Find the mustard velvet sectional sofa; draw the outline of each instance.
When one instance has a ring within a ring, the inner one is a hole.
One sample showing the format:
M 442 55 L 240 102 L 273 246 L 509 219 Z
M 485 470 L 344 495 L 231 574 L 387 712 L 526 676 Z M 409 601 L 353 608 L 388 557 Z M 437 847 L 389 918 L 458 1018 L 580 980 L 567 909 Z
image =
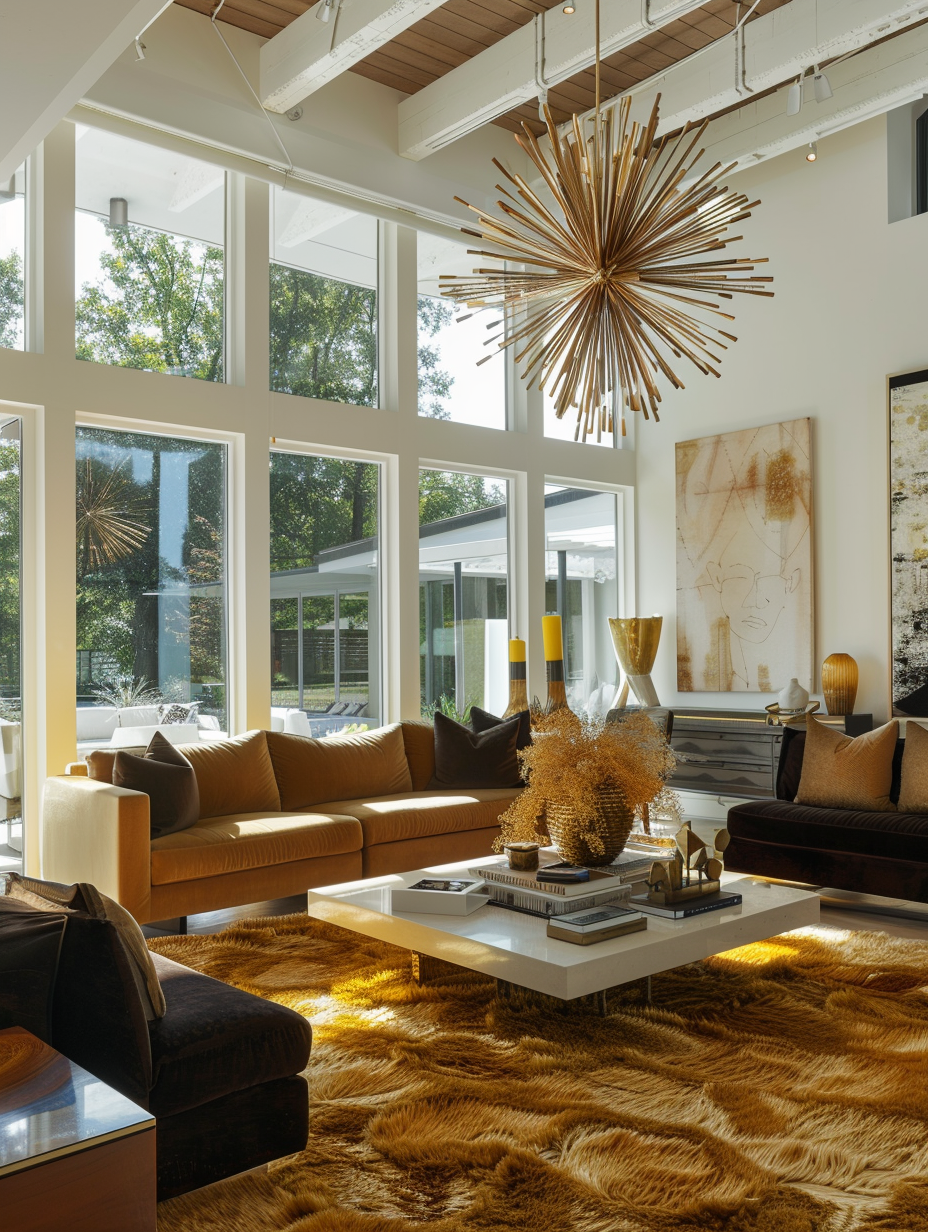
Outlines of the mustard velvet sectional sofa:
M 115 751 L 97 750 L 45 784 L 42 850 L 43 877 L 60 883 L 89 882 L 127 908 L 140 924 L 296 894 L 309 888 L 487 855 L 499 830 L 498 819 L 519 789 L 433 789 L 428 786 L 434 775 L 434 738 L 431 723 L 406 721 L 361 734 L 320 740 L 260 729 L 232 739 L 178 746 L 194 766 L 200 798 L 200 819 L 190 828 L 151 840 L 148 795 L 112 785 Z

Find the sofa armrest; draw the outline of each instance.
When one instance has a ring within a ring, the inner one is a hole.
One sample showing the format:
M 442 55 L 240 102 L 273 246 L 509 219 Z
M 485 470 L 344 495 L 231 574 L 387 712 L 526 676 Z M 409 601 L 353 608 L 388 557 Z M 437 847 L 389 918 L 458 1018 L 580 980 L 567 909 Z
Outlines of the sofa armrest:
M 62 776 L 46 779 L 43 800 L 42 852 L 42 876 L 49 880 L 66 883 L 89 882 L 121 904 L 141 923 L 150 919 L 150 836 L 149 797 L 145 794 L 84 777 Z

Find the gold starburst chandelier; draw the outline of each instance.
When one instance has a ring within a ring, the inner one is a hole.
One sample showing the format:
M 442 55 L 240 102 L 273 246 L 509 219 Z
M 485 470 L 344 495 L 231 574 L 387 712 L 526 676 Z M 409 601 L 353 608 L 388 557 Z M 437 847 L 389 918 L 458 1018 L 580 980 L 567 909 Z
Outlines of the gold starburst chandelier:
M 149 529 L 143 522 L 144 504 L 132 491 L 131 486 L 123 471 L 123 464 L 110 468 L 88 457 L 77 475 L 77 543 L 83 562 L 83 572 L 104 568 L 137 551 L 148 537 Z
M 620 100 L 617 117 L 601 111 L 599 0 L 596 4 L 596 107 L 591 121 L 574 115 L 566 135 L 560 135 L 547 106 L 543 108 L 551 150 L 547 153 L 526 124 L 516 139 L 540 174 L 550 200 L 493 160 L 515 192 L 499 184 L 501 220 L 457 198 L 479 216 L 481 238 L 492 250 L 468 249 L 472 255 L 516 263 L 520 268 L 480 268 L 465 276 L 441 276 L 442 294 L 475 309 L 501 309 L 500 330 L 486 341 L 493 351 L 512 346 L 526 382 L 549 392 L 559 419 L 573 406 L 577 412 L 576 439 L 615 431 L 614 407 L 625 435 L 625 408 L 658 418 L 660 373 L 676 388 L 684 388 L 668 357 L 689 359 L 702 373 L 719 376 L 720 353 L 736 338 L 711 319 L 734 320 L 718 302 L 739 293 L 772 296 L 761 285 L 773 281 L 752 271 L 765 260 L 730 257 L 699 260 L 743 238 L 726 234 L 758 204 L 718 183 L 735 166 L 717 164 L 698 175 L 693 170 L 704 152 L 698 146 L 709 121 L 688 125 L 678 134 L 656 139 L 660 95 L 655 101 L 648 124 L 629 123 L 630 99 Z

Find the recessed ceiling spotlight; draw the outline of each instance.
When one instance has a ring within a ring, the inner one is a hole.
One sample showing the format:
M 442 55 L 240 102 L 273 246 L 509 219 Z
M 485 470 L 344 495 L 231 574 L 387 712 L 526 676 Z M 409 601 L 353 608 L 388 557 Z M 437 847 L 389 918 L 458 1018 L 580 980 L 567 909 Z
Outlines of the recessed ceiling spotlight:
M 562 10 L 565 15 L 573 15 L 576 10 L 575 4 L 569 2 L 564 5 Z
M 809 144 L 809 148 L 806 156 L 806 161 L 811 163 L 817 161 L 817 143 L 813 141 Z

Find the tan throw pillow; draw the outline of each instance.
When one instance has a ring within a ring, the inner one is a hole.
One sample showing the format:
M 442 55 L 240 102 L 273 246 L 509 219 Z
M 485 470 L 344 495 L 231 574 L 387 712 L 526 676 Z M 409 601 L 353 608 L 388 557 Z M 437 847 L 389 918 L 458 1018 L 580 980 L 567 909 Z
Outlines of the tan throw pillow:
M 898 722 L 894 720 L 873 731 L 854 738 L 827 727 L 810 716 L 807 723 L 801 778 L 795 802 L 800 804 L 871 811 L 895 811 L 896 807 L 890 799 L 893 757 L 898 736 Z
M 912 813 L 928 813 L 928 730 L 911 720 L 906 723 L 906 728 L 901 773 L 901 784 L 897 808 L 899 812 Z
M 279 812 L 281 808 L 280 796 L 264 732 L 258 729 L 229 740 L 181 745 L 180 750 L 193 766 L 198 786 L 200 820 L 242 813 L 263 812 Z
M 400 723 L 366 733 L 318 739 L 276 732 L 267 732 L 267 742 L 276 775 L 283 811 L 291 811 L 326 802 L 398 794 L 413 790 Z
M 427 789 L 435 771 L 434 750 L 434 737 L 433 726 L 430 722 L 422 720 L 403 720 L 401 724 L 406 758 L 409 767 L 413 791 L 423 791 Z

